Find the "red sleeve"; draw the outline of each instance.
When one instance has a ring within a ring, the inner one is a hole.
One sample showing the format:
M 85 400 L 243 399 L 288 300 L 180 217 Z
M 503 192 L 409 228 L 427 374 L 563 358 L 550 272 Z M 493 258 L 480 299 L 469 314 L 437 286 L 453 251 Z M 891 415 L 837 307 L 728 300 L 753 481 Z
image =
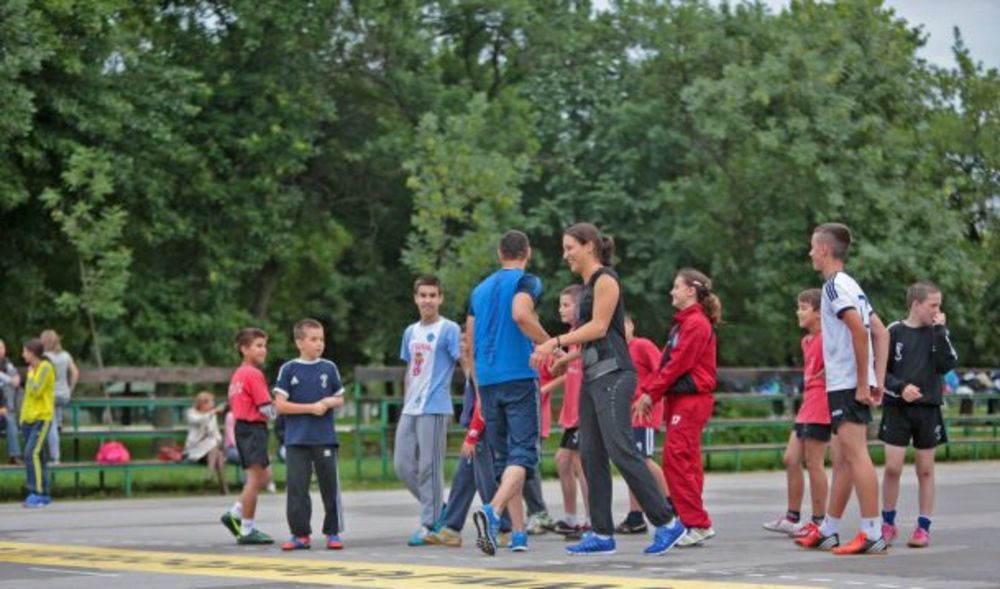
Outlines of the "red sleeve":
M 665 366 L 653 373 L 642 386 L 644 392 L 649 394 L 654 403 L 662 399 L 663 395 L 685 374 L 691 371 L 696 365 L 701 354 L 712 335 L 712 329 L 707 320 L 701 321 L 689 319 L 680 325 L 676 338 L 676 345 L 669 350 L 669 359 Z
M 272 402 L 264 375 L 260 370 L 254 370 L 252 378 L 250 378 L 248 383 L 249 387 L 249 393 L 255 407 L 266 405 Z
M 637 347 L 637 353 L 634 359 L 640 383 L 644 381 L 658 369 L 661 359 L 661 354 L 653 342 L 645 339 L 642 339 Z
M 477 391 L 476 398 L 476 402 L 474 407 L 473 416 L 467 430 L 467 434 L 464 441 L 469 444 L 476 445 L 481 438 L 485 428 L 485 421 L 482 416 L 481 411 L 481 401 Z

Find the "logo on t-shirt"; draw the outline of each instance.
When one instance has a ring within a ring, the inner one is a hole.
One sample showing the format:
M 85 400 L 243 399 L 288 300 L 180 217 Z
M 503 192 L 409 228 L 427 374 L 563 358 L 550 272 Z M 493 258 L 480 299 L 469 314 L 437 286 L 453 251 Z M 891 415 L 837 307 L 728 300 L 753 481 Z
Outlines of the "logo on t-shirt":
M 300 384 L 299 383 L 299 379 L 298 381 L 297 376 L 293 376 L 290 383 L 292 386 Z
M 897 342 L 896 345 L 894 360 L 897 362 L 901 362 L 903 359 L 903 342 Z
M 328 380 L 328 375 L 324 373 L 320 375 L 321 382 L 321 386 L 324 390 L 327 388 Z
M 428 342 L 432 342 L 434 341 L 436 337 L 434 333 L 433 332 L 429 332 L 426 338 Z

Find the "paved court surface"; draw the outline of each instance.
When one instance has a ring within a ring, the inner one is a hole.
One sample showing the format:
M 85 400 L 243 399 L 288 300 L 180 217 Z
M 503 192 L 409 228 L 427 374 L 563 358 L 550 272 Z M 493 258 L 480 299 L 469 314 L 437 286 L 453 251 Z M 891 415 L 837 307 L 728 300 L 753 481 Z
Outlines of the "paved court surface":
M 287 555 L 274 547 L 238 547 L 216 519 L 233 499 L 206 497 L 144 500 L 64 501 L 40 511 L 29 511 L 16 504 L 0 505 L 0 588 L 150 589 L 182 587 L 253 588 L 328 586 L 420 589 L 425 587 L 600 588 L 672 587 L 678 589 L 779 586 L 818 587 L 853 587 L 865 589 L 1000 588 L 1000 461 L 939 465 L 938 505 L 931 548 L 916 551 L 902 546 L 881 557 L 839 557 L 797 549 L 790 541 L 760 529 L 760 523 L 784 511 L 783 473 L 711 474 L 707 477 L 707 501 L 719 535 L 705 547 L 676 550 L 661 558 L 641 555 L 646 537 L 620 537 L 617 555 L 594 557 L 567 557 L 561 537 L 550 534 L 533 537 L 530 552 L 486 557 L 475 551 L 471 523 L 464 530 L 466 545 L 459 549 L 439 547 L 407 548 L 404 540 L 416 525 L 416 503 L 400 491 L 346 493 L 345 551 L 310 550 Z M 258 518 L 263 530 L 284 538 L 283 495 L 264 495 Z M 915 488 L 912 471 L 906 471 L 900 514 L 903 536 L 908 535 L 915 513 Z M 553 512 L 559 513 L 558 485 L 549 481 L 544 492 Z M 849 534 L 857 528 L 856 503 L 852 502 L 843 526 Z M 616 514 L 625 513 L 624 484 L 616 487 Z

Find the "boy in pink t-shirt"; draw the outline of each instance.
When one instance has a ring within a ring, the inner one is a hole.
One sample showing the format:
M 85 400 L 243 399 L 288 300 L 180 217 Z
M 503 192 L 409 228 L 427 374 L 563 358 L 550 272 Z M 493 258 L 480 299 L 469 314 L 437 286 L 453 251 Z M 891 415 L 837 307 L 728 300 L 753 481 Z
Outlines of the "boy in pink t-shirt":
M 807 331 L 801 342 L 804 359 L 804 385 L 803 402 L 797 414 L 794 429 L 789 439 L 784 456 L 787 479 L 788 506 L 786 514 L 762 525 L 766 530 L 798 537 L 808 533 L 810 526 L 816 526 L 823 520 L 828 491 L 828 485 L 824 465 L 826 449 L 831 437 L 830 413 L 825 385 L 820 310 L 822 292 L 818 289 L 809 289 L 799 294 L 797 304 L 797 314 L 799 326 Z M 804 492 L 804 480 L 802 472 L 803 457 L 809 475 L 812 510 L 812 521 L 808 523 L 801 522 L 801 508 Z
M 563 379 L 563 400 L 558 423 L 565 429 L 555 459 L 563 496 L 564 517 L 555 523 L 553 530 L 571 540 L 581 539 L 583 532 L 589 530 L 589 517 L 586 513 L 588 502 L 588 490 L 583 471 L 579 448 L 579 399 L 583 381 L 582 364 L 579 346 L 572 346 L 568 353 L 555 362 L 553 372 L 565 372 Z M 577 325 L 579 299 L 582 289 L 580 285 L 571 285 L 561 292 L 559 302 L 559 312 L 561 321 L 573 328 Z M 584 508 L 583 518 L 577 516 L 577 486 L 579 486 Z

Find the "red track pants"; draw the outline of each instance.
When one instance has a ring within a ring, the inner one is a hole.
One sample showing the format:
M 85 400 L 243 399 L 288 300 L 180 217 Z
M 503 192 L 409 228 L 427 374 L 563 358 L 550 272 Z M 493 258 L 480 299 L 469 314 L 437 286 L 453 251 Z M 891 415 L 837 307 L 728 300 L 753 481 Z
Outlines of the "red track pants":
M 703 504 L 704 475 L 701 452 L 701 440 L 703 431 L 712 414 L 715 398 L 710 394 L 669 394 L 664 397 L 667 427 L 663 458 L 663 468 L 671 497 L 679 517 L 686 527 L 709 528 L 712 522 Z

